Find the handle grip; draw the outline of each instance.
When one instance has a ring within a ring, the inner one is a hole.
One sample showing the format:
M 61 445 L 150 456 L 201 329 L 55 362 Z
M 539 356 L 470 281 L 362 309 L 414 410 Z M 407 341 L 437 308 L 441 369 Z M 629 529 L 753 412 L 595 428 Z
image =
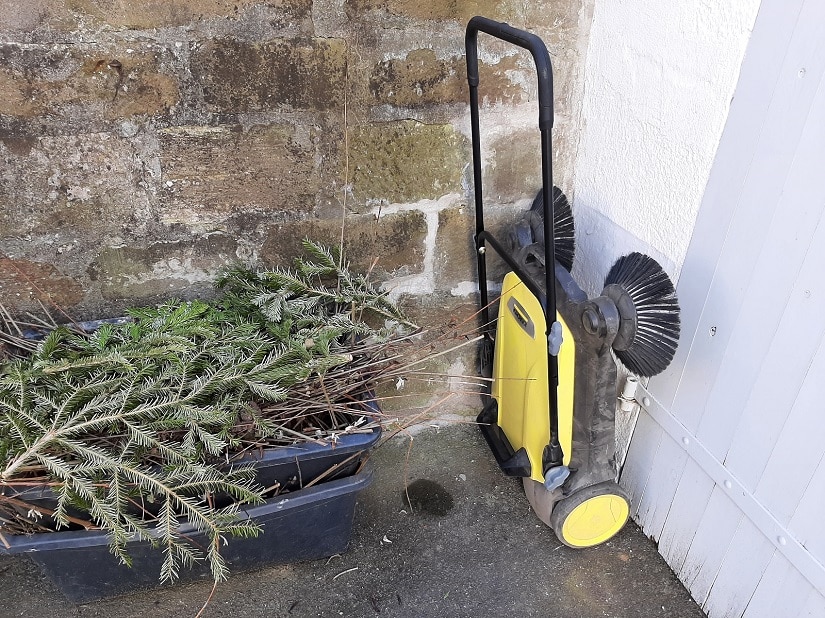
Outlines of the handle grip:
M 466 30 L 465 41 L 468 82 L 471 87 L 478 86 L 479 80 L 477 42 L 477 35 L 480 31 L 525 49 L 531 53 L 535 63 L 538 79 L 539 113 L 539 128 L 553 128 L 553 79 L 552 66 L 547 48 L 542 40 L 536 35 L 513 27 L 503 22 L 499 22 L 480 16 L 474 16 L 469 22 Z

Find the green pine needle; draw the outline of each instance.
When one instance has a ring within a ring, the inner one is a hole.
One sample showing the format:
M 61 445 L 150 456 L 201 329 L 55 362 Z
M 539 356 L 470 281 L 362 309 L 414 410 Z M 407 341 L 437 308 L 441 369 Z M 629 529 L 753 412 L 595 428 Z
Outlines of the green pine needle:
M 305 240 L 306 258 L 297 261 L 294 268 L 256 272 L 238 268 L 225 272 L 216 282 L 222 296 L 214 303 L 173 301 L 129 310 L 130 322 L 104 325 L 91 334 L 60 326 L 47 334 L 27 358 L 12 360 L 0 365 L 0 516 L 4 522 L 16 521 L 18 507 L 9 501 L 14 483 L 25 481 L 51 487 L 57 502 L 52 517 L 58 529 L 73 525 L 79 512 L 108 533 L 111 552 L 123 563 L 129 565 L 128 544 L 134 538 L 150 540 L 164 555 L 160 579 L 172 582 L 183 569 L 205 559 L 217 581 L 228 574 L 220 549 L 231 536 L 255 536 L 262 530 L 238 514 L 240 506 L 264 501 L 264 488 L 255 483 L 254 470 L 229 468 L 226 463 L 249 439 L 262 444 L 296 433 L 268 416 L 265 407 L 275 402 L 302 401 L 307 384 L 351 363 L 357 347 L 390 340 L 397 329 L 370 327 L 385 320 L 412 327 L 400 311 L 361 274 L 352 273 L 336 251 Z M 208 547 L 197 548 L 181 530 L 181 524 L 207 535 Z M 350 384 L 338 385 L 343 402 L 366 379 L 353 370 Z M 229 496 L 235 501 L 226 508 L 213 508 L 208 496 Z M 321 405 L 319 413 L 327 417 L 333 412 Z

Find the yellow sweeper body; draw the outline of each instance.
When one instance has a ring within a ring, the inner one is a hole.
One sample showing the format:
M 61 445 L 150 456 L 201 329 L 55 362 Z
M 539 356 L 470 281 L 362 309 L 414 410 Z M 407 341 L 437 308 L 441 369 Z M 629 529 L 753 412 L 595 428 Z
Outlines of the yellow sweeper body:
M 559 539 L 569 547 L 582 548 L 600 544 L 611 538 L 623 528 L 629 516 L 629 502 L 623 493 L 613 481 L 586 486 L 565 496 L 562 490 L 546 491 L 542 466 L 542 454 L 551 437 L 548 409 L 548 386 L 546 325 L 540 301 L 527 288 L 515 273 L 510 272 L 504 278 L 497 322 L 493 364 L 493 380 L 491 395 L 497 404 L 498 413 L 497 424 L 504 433 L 514 452 L 524 448 L 530 460 L 530 477 L 524 477 L 525 492 L 538 517 L 553 528 Z M 573 451 L 573 420 L 576 389 L 576 342 L 562 316 L 557 315 L 565 336 L 559 351 L 558 425 L 559 439 L 564 454 L 563 465 L 571 466 Z
M 498 424 L 504 432 L 515 450 L 525 447 L 531 463 L 531 478 L 540 483 L 545 482 L 542 470 L 542 453 L 549 440 L 547 344 L 545 339 L 546 325 L 541 305 L 514 272 L 510 272 L 504 278 L 497 325 L 494 358 L 493 383 L 491 393 L 498 403 Z M 572 449 L 573 407 L 575 370 L 575 344 L 569 336 L 562 343 L 559 354 L 559 374 L 565 378 L 560 381 L 558 393 L 559 419 L 559 440 L 564 453 L 564 465 L 569 466 Z M 560 315 L 558 318 L 566 332 L 566 325 Z

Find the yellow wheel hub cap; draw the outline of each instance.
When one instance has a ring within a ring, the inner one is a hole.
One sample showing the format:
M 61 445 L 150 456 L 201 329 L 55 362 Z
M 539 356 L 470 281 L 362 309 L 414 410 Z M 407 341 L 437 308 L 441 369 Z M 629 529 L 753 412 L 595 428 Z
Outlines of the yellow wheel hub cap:
M 566 542 L 575 547 L 588 547 L 597 545 L 607 540 L 617 533 L 625 524 L 629 515 L 629 506 L 625 499 L 619 496 L 611 494 L 607 494 L 594 497 L 587 500 L 575 508 L 565 520 L 562 529 L 562 533 Z

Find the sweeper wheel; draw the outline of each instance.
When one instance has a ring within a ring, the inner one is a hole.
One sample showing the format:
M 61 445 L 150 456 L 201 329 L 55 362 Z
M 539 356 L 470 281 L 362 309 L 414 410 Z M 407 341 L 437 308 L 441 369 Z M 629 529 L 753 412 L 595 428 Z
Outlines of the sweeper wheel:
M 630 507 L 628 498 L 615 482 L 607 481 L 582 489 L 563 499 L 555 505 L 550 520 L 550 524 L 560 541 L 571 548 L 584 548 L 598 545 L 610 539 L 623 528 L 628 519 Z

